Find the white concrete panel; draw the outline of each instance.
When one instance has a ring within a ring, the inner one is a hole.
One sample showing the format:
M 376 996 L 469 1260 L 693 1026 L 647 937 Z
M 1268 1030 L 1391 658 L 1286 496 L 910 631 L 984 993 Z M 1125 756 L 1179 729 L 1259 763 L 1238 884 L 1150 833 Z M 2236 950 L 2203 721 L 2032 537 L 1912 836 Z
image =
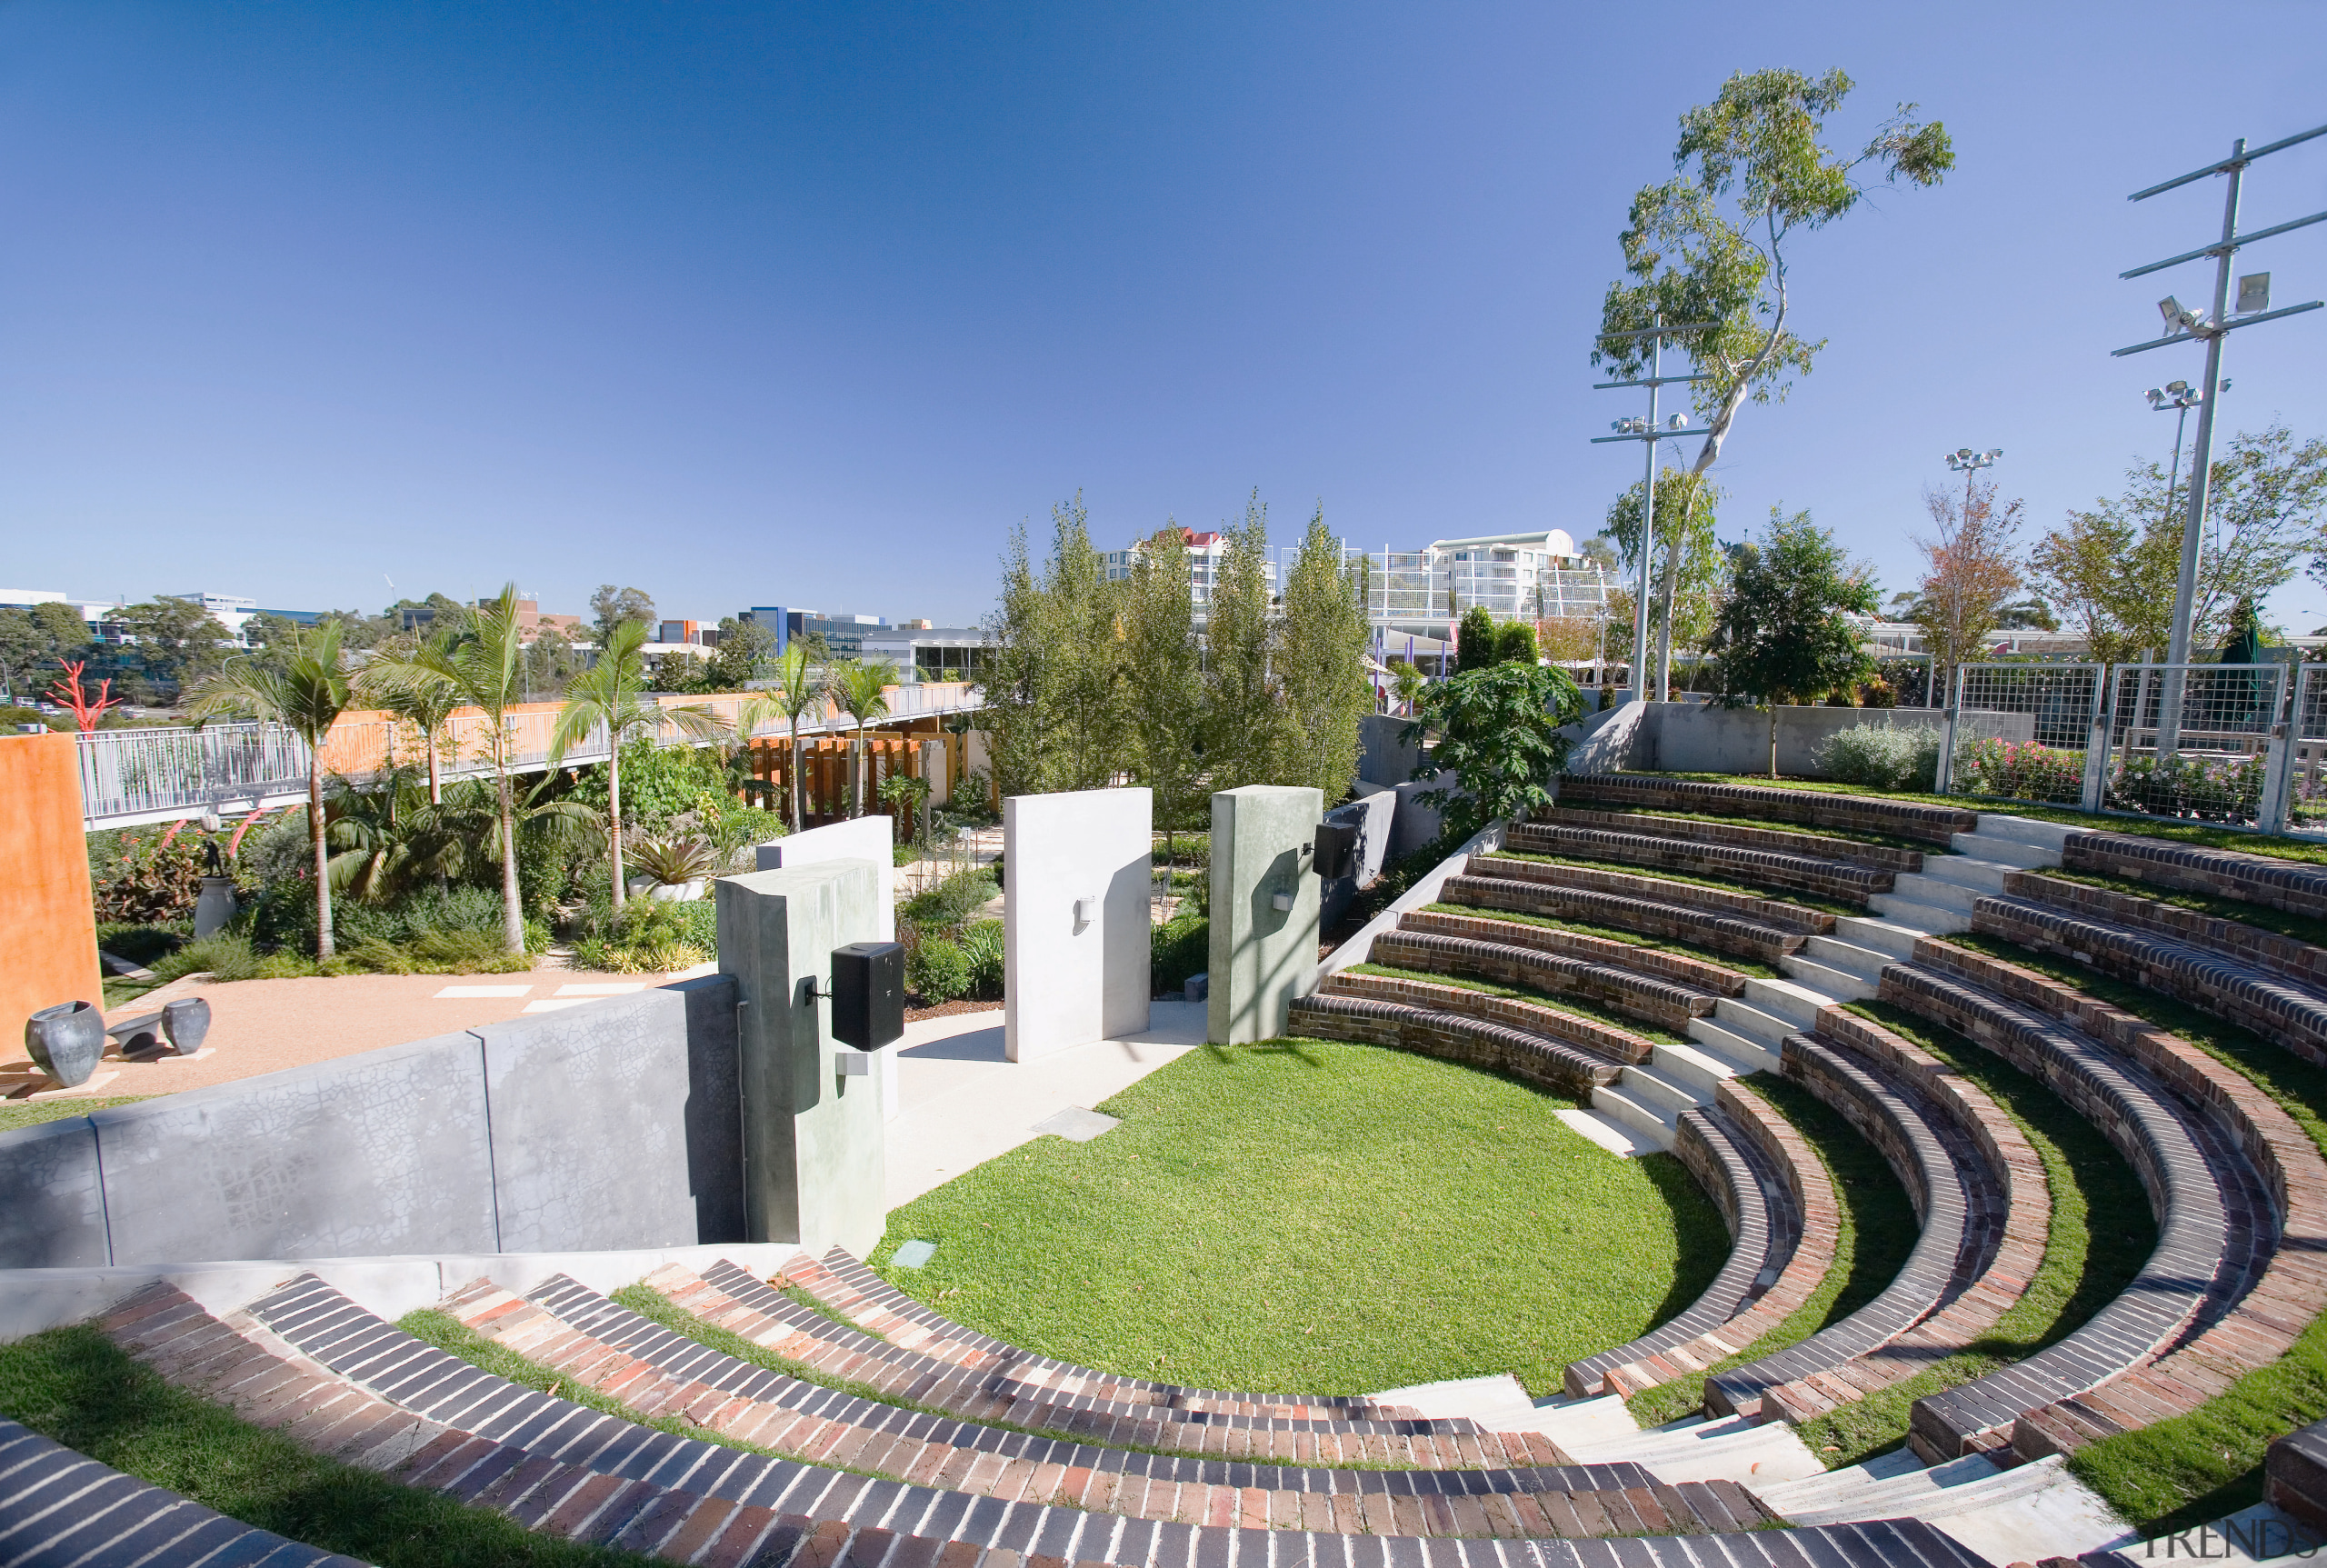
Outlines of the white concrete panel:
M 1019 1062 L 1144 1030 L 1149 1022 L 1152 947 L 1149 911 L 1152 793 L 1144 787 L 1014 796 L 1005 800 L 1005 1048 L 1009 1061 Z
M 885 815 L 871 815 L 825 825 L 757 845 L 757 871 L 802 866 L 838 859 L 865 859 L 874 862 L 878 874 L 882 927 L 879 940 L 894 941 L 895 870 L 892 850 L 895 840 L 892 817 Z M 888 1119 L 895 1119 L 900 1101 L 894 1046 L 877 1054 L 881 1093 Z

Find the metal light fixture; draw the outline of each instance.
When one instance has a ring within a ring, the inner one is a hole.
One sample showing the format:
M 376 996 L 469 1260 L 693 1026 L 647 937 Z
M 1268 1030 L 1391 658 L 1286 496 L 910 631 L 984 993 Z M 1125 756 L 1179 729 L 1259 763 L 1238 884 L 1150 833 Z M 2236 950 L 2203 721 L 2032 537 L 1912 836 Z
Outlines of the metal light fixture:
M 2237 301 L 2233 313 L 2242 315 L 2257 314 L 2267 311 L 2270 307 L 2271 274 L 2267 271 L 2242 276 L 2237 280 Z

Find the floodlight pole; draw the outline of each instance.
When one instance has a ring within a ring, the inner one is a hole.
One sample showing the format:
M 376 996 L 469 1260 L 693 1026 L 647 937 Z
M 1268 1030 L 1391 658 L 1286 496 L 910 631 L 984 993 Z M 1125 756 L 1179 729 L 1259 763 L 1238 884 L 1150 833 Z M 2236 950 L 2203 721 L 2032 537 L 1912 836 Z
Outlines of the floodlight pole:
M 1649 607 L 1653 540 L 1653 510 L 1658 458 L 1657 441 L 1666 435 L 1703 434 L 1704 431 L 1658 431 L 1660 388 L 1668 382 L 1691 383 L 1709 378 L 1698 374 L 1665 378 L 1661 374 L 1662 342 L 1665 336 L 1710 325 L 1706 323 L 1664 329 L 1654 316 L 1651 329 L 1600 335 L 1602 343 L 1645 336 L 1651 340 L 1651 376 L 1643 381 L 1595 384 L 1594 390 L 1645 386 L 1649 393 L 1649 411 L 1643 433 L 1594 438 L 1594 444 L 1628 439 L 1641 439 L 1645 446 L 1643 516 L 1636 585 L 1632 687 L 1634 701 L 1645 701 L 1648 688 L 1647 659 Z
M 2186 672 L 2193 627 L 2195 577 L 2210 488 L 2214 406 L 2220 387 L 2223 337 L 2231 329 L 2322 307 L 2319 301 L 2230 320 L 2231 263 L 2238 245 L 2327 219 L 2326 212 L 2241 236 L 2236 228 L 2245 168 L 2257 158 L 2327 135 L 2326 125 L 2250 151 L 2245 138 L 2235 139 L 2228 160 L 2133 194 L 2129 200 L 2139 201 L 2217 173 L 2228 175 L 2221 237 L 2214 245 L 2121 274 L 2127 280 L 2212 254 L 2217 262 L 2211 320 L 2191 326 L 2187 319 L 2168 337 L 2115 351 L 2113 358 L 2199 335 L 2205 339 L 2206 361 L 2192 458 L 2192 477 L 2184 525 L 2156 744 L 2160 760 L 2178 753 Z

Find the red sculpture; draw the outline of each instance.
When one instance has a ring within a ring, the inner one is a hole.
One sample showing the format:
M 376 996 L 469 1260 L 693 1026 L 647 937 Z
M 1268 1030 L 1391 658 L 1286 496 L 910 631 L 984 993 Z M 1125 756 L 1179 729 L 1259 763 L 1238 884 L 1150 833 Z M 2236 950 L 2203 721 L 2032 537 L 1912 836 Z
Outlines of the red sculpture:
M 46 694 L 52 699 L 71 707 L 81 733 L 93 733 L 105 712 L 120 704 L 121 700 L 109 697 L 110 677 L 103 679 L 94 700 L 84 690 L 82 677 L 86 663 L 67 661 L 63 665 L 66 679 L 53 685 Z

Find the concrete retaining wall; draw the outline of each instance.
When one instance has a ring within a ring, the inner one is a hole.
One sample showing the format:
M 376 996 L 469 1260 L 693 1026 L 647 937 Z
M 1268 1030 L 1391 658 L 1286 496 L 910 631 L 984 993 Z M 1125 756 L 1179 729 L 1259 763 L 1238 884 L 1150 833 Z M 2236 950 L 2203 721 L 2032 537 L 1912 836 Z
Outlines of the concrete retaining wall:
M 1765 774 L 1770 767 L 1770 713 L 1763 709 L 1725 709 L 1710 703 L 1693 702 L 1664 704 L 1626 704 L 1564 729 L 1572 746 L 1565 772 L 1577 774 L 1631 770 Z M 1933 708 L 1777 707 L 1777 769 L 1781 774 L 1813 778 L 1828 776 L 1816 762 L 1815 753 L 1836 733 L 1864 724 L 1892 727 L 1942 727 L 1943 713 Z M 1958 724 L 1958 741 L 1987 737 L 2022 742 L 2034 738 L 2032 714 L 1965 714 Z
M 724 1243 L 743 1239 L 734 984 L 714 976 L 0 1134 L 0 1268 L 92 1267 L 371 1253 L 580 1250 Z

